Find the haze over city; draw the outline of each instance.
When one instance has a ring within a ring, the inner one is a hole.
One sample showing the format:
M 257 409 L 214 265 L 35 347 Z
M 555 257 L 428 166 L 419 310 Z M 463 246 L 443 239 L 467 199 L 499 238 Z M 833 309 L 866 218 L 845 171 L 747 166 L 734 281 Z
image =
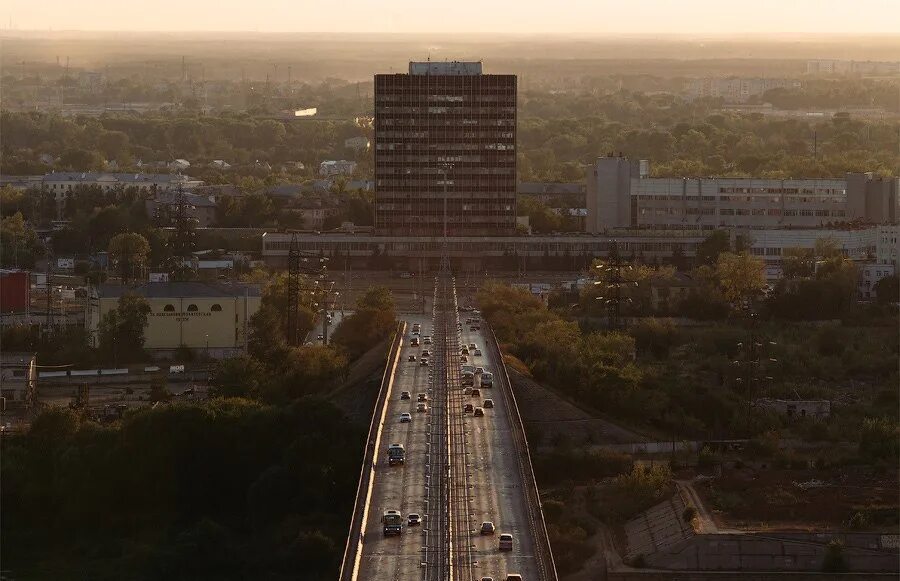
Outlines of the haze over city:
M 308 0 L 301 2 L 286 0 L 263 0 L 251 3 L 224 3 L 211 0 L 137 2 L 48 0 L 38 3 L 21 0 L 7 0 L 0 12 L 4 26 L 11 22 L 18 30 L 163 31 L 343 32 L 408 34 L 417 33 L 481 33 L 581 35 L 614 34 L 707 34 L 732 37 L 745 34 L 897 34 L 900 30 L 900 4 L 893 0 L 762 0 L 752 3 L 716 0 L 637 0 L 626 2 L 614 0 L 570 0 L 553 4 L 543 0 L 495 0 L 491 1 L 461 0 L 448 4 L 402 0 L 383 2 L 372 0 Z

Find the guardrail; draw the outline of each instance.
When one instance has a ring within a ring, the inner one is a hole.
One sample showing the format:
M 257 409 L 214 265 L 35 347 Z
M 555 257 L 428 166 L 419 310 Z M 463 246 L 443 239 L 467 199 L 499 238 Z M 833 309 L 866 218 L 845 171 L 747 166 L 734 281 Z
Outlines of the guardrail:
M 535 543 L 535 556 L 542 579 L 546 581 L 559 581 L 549 540 L 549 536 L 543 514 L 542 507 L 531 460 L 527 438 L 524 427 L 500 347 L 492 328 L 485 321 L 484 324 L 489 331 L 491 347 L 501 370 L 500 380 L 507 405 L 505 406 L 510 416 L 514 434 L 514 440 L 526 497 L 526 502 L 531 530 Z
M 387 401 L 398 363 L 402 339 L 405 335 L 406 323 L 401 321 L 398 325 L 387 357 L 386 364 L 369 428 L 357 492 L 348 535 L 339 575 L 339 581 L 351 581 L 357 578 L 364 537 L 363 531 L 367 516 L 374 478 L 375 465 L 385 417 Z

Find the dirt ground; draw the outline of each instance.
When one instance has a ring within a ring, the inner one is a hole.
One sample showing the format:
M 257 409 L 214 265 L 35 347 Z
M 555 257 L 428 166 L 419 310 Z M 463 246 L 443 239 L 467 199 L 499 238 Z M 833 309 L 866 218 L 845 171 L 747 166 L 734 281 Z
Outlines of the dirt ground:
M 843 469 L 814 470 L 776 469 L 758 470 L 748 469 L 732 470 L 719 477 L 693 485 L 711 511 L 718 526 L 746 530 L 817 530 L 852 529 L 864 531 L 896 531 L 898 520 L 898 473 L 894 471 L 878 474 L 866 469 L 852 467 Z

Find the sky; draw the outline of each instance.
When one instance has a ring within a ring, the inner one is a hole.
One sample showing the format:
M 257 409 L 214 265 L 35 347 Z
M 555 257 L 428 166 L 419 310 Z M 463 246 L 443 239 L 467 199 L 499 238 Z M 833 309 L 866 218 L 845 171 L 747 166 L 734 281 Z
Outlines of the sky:
M 459 33 L 554 34 L 708 34 L 712 35 L 816 33 L 885 34 L 900 35 L 900 0 L 445 0 L 441 2 L 426 0 L 3 0 L 0 4 L 0 27 L 20 30 L 237 31 L 280 32 Z

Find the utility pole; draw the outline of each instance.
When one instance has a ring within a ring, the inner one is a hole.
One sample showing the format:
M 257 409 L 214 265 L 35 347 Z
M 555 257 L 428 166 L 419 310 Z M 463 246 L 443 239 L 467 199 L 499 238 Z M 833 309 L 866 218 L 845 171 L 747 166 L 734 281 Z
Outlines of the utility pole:
M 46 244 L 46 266 L 45 270 L 46 282 L 46 302 L 45 325 L 45 341 L 48 341 L 53 327 L 52 314 L 52 294 L 51 271 L 51 266 L 53 255 L 51 244 L 50 245 L 49 239 Z

